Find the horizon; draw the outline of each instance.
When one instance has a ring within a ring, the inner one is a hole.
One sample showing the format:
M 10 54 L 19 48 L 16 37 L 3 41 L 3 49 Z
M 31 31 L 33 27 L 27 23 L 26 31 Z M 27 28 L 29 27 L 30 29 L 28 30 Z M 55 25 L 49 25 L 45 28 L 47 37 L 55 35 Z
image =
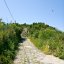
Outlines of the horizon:
M 27 25 L 30 25 L 34 23 L 44 23 L 45 25 L 49 25 L 43 22 L 34 22 L 29 24 L 29 23 L 18 23 L 18 24 L 21 24 L 22 25 L 22 24 L 27 24 Z M 63 30 L 61 30 L 55 27 L 50 25 L 49 26 L 50 26 L 56 29 L 57 30 L 61 31 L 61 32 L 64 32 Z M 3 21 L 1 21 L 4 22 L 5 24 L 7 24 L 6 22 Z M 8 23 L 9 24 L 12 22 Z M 15 22 L 14 22 L 15 23 Z M 17 23 L 17 22 L 16 22 Z M 12 24 L 13 24 L 13 23 Z

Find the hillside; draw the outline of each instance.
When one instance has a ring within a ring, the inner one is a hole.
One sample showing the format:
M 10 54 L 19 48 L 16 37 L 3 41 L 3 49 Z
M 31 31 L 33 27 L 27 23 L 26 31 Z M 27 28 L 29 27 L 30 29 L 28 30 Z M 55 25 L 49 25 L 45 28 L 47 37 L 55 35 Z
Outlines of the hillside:
M 19 42 L 23 40 L 22 39 L 21 37 L 23 36 L 29 38 L 37 48 L 46 54 L 51 54 L 58 57 L 62 59 L 64 59 L 64 32 L 62 32 L 53 27 L 50 26 L 45 24 L 46 23 L 34 23 L 30 25 L 29 24 L 25 24 L 11 23 L 7 24 L 1 21 L 0 22 L 0 64 L 12 64 L 14 59 L 15 59 L 16 53 L 18 49 Z M 21 34 L 23 35 L 20 35 Z
M 42 51 L 47 54 L 51 54 L 58 57 L 62 59 L 64 59 L 64 32 L 62 32 L 53 27 L 50 26 L 43 23 L 34 23 L 30 25 L 25 24 L 24 26 L 27 28 L 28 32 L 25 34 L 24 35 L 30 38 L 33 43 L 36 47 Z

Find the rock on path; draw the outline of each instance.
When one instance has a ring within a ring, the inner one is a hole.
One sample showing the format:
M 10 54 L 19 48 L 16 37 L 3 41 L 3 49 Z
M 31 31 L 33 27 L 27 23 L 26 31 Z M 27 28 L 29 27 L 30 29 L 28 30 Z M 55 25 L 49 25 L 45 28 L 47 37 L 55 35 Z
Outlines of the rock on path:
M 20 43 L 19 50 L 17 54 L 15 61 L 14 59 L 14 64 L 64 64 L 64 60 L 58 59 L 60 58 L 55 57 L 52 55 L 46 55 L 39 50 L 31 43 L 29 39 L 27 39 L 22 43 Z

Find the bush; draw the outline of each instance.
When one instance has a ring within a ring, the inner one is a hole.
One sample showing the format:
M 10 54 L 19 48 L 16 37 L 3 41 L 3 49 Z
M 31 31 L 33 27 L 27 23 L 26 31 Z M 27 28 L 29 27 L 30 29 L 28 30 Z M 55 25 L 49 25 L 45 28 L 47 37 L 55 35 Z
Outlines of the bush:
M 64 32 L 62 32 L 53 27 L 49 26 L 50 25 L 46 25 L 43 23 L 34 23 L 30 25 L 29 30 L 30 28 L 29 32 L 28 37 L 30 37 L 31 41 L 33 42 L 36 47 L 43 51 L 44 51 L 44 53 L 48 54 L 52 54 L 59 57 L 59 58 L 64 59 Z
M 15 54 L 17 53 L 15 53 L 18 47 L 18 45 L 21 39 L 20 32 L 21 34 L 21 30 L 20 27 L 16 24 L 6 24 L 2 22 L 0 22 L 0 64 L 2 63 L 3 64 L 12 64 L 12 60 L 15 58 Z

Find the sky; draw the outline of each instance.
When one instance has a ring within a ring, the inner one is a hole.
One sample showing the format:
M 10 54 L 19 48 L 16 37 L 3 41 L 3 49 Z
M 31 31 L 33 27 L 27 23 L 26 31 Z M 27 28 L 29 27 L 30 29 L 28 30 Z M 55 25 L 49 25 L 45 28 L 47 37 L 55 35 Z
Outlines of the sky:
M 14 20 L 12 18 L 4 2 L 4 0 L 0 0 L 0 18 L 2 18 L 4 22 L 9 23 L 12 21 L 13 23 L 14 21 L 15 19 L 16 21 L 16 22 L 21 24 L 25 23 L 30 24 L 34 22 L 42 22 L 51 26 L 55 27 L 59 30 L 60 30 L 64 31 L 64 0 L 5 0 L 14 18 Z

